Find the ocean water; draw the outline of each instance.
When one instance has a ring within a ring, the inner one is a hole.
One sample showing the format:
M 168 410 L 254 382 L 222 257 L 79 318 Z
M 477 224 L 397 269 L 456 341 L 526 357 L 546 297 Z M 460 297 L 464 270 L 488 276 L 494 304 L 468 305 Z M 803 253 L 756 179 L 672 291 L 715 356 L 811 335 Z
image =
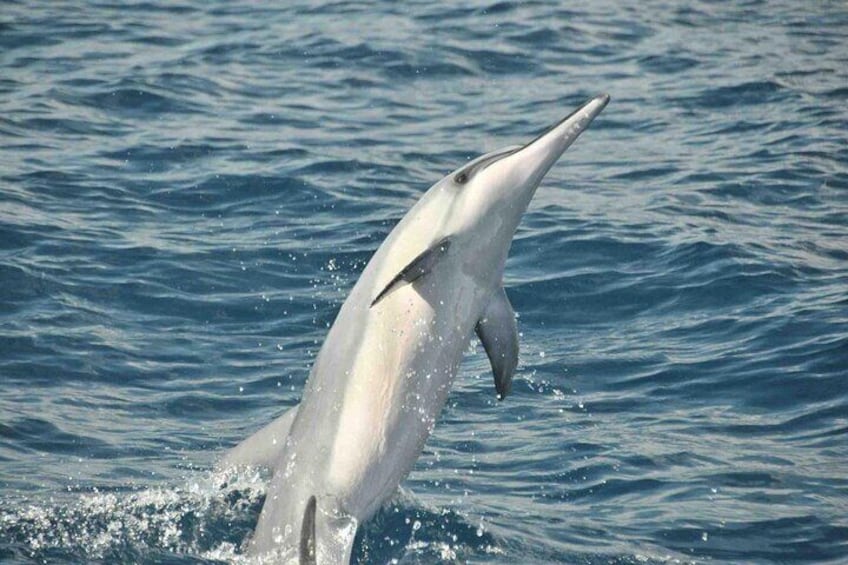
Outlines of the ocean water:
M 221 453 L 297 402 L 311 364 L 339 307 L 371 253 L 425 188 L 465 161 L 488 150 L 527 141 L 594 93 L 609 92 L 613 101 L 546 177 L 515 238 L 505 276 L 506 290 L 519 316 L 522 354 L 512 396 L 498 403 L 483 349 L 473 340 L 446 407 L 413 472 L 382 511 L 362 528 L 354 551 L 357 563 L 848 563 L 848 5 L 838 1 L 644 2 L 321 2 L 3 2 L 0 6 L 0 563 L 236 563 L 259 514 L 268 478 L 250 472 L 219 477 L 210 470 Z

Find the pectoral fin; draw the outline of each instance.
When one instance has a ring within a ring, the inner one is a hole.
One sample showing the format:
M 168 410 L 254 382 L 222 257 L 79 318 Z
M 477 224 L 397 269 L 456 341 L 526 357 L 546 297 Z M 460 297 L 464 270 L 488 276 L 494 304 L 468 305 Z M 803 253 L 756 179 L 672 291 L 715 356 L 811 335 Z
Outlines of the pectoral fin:
M 372 301 L 371 308 L 375 305 L 390 292 L 396 288 L 405 284 L 411 283 L 429 272 L 440 258 L 446 253 L 450 245 L 450 239 L 444 238 L 420 254 L 414 259 L 395 276 Z
M 503 400 L 510 391 L 513 377 L 518 361 L 518 335 L 514 312 L 503 288 L 493 295 L 485 309 L 482 318 L 477 322 L 476 331 L 489 358 L 493 370 L 496 390 L 499 400 Z

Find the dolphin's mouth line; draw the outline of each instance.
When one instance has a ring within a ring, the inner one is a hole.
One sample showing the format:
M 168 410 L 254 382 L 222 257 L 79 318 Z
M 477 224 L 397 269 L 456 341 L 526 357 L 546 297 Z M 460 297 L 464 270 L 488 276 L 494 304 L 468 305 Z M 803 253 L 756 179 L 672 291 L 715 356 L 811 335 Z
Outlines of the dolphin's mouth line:
M 562 148 L 563 152 L 588 126 L 593 120 L 606 106 L 610 99 L 609 95 L 603 93 L 588 100 L 566 116 L 547 128 L 533 139 L 523 145 L 511 146 L 477 158 L 454 174 L 453 181 L 460 186 L 467 184 L 474 176 L 495 163 L 510 156 L 529 148 L 577 116 L 585 114 L 581 119 L 576 121 L 570 129 L 563 133 L 564 137 L 569 138 L 567 144 Z M 600 106 L 590 113 L 586 113 L 586 108 L 596 102 L 600 102 Z
M 470 181 L 472 177 L 494 163 L 515 153 L 521 150 L 522 146 L 510 147 L 491 154 L 482 159 L 478 159 L 474 161 L 454 175 L 454 182 L 459 185 L 463 185 Z

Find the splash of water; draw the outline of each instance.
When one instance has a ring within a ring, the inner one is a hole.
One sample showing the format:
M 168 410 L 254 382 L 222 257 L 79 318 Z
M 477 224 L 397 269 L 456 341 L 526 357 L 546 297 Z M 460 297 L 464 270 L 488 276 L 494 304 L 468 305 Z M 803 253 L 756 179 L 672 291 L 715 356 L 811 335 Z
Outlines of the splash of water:
M 134 561 L 154 560 L 153 556 L 160 553 L 201 555 L 213 560 L 234 561 L 240 544 L 248 537 L 263 499 L 266 485 L 263 476 L 256 470 L 240 469 L 188 478 L 183 486 L 172 488 L 163 487 L 121 492 L 95 492 L 65 501 L 50 500 L 48 504 L 23 501 L 0 511 L 0 534 L 9 540 L 17 556 L 38 560 L 59 554 L 66 558 L 83 560 Z

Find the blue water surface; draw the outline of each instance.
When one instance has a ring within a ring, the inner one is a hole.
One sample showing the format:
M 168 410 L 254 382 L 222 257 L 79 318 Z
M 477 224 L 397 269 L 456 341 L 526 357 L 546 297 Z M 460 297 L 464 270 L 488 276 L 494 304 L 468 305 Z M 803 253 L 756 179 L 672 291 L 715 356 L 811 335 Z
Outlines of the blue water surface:
M 0 561 L 11 563 L 236 563 L 259 514 L 268 479 L 260 475 L 215 476 L 210 470 L 221 453 L 297 402 L 312 362 L 341 303 L 373 251 L 418 196 L 443 175 L 477 154 L 526 141 L 594 94 L 610 92 L 612 103 L 547 176 L 516 235 L 506 272 L 506 290 L 520 317 L 522 357 L 511 398 L 497 403 L 487 358 L 474 339 L 436 430 L 399 494 L 361 531 L 354 554 L 357 563 L 848 563 L 848 5 L 839 1 L 639 2 L 300 2 L 254 3 L 89 0 L 78 2 L 5 2 L 0 5 Z

